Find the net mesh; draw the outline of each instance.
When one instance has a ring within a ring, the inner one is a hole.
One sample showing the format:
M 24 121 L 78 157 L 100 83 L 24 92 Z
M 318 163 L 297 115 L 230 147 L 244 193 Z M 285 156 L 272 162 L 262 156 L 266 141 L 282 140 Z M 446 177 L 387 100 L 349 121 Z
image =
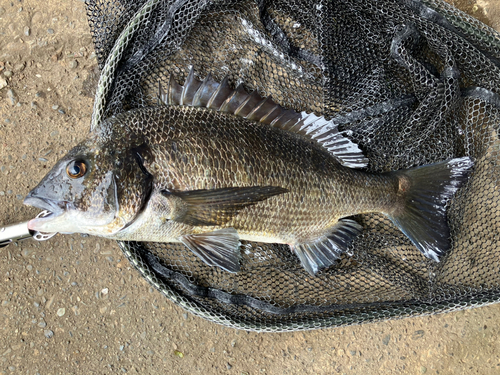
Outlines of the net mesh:
M 233 274 L 206 265 L 181 244 L 119 242 L 120 246 L 129 259 L 147 279 L 173 301 L 197 315 L 225 325 L 251 330 L 274 331 L 309 329 L 453 310 L 500 301 L 499 190 L 500 34 L 442 1 L 393 0 L 275 1 L 209 1 L 189 0 L 165 1 L 87 0 L 87 9 L 100 69 L 110 73 L 94 114 L 98 120 L 135 108 L 157 105 L 158 81 L 166 88 L 171 73 L 182 83 L 192 67 L 200 81 L 209 73 L 219 82 L 226 76 L 233 87 L 241 83 L 247 91 L 257 90 L 262 97 L 269 95 L 282 106 L 331 118 L 358 144 L 370 161 L 368 170 L 376 173 L 411 167 L 468 155 L 475 160 L 474 172 L 447 207 L 453 247 L 439 263 L 426 259 L 385 216 L 377 214 L 359 215 L 356 219 L 364 228 L 352 246 L 352 254 L 344 255 L 337 264 L 311 278 L 285 244 L 242 243 L 241 271 Z

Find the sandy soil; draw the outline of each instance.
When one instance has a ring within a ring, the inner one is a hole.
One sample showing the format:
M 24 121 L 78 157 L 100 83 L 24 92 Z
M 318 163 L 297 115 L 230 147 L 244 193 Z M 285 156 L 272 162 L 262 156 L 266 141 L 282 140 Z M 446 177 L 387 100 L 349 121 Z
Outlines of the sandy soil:
M 98 374 L 121 373 L 160 374 L 334 374 L 500 374 L 500 305 L 440 315 L 317 331 L 280 334 L 256 334 L 222 327 L 185 313 L 151 288 L 127 262 L 114 242 L 77 235 L 58 236 L 45 243 L 27 241 L 0 249 L 0 374 Z M 0 90 L 0 225 L 32 218 L 38 211 L 21 205 L 23 197 L 45 174 L 55 161 L 88 132 L 93 99 L 84 83 L 96 65 L 83 3 L 77 0 L 57 1 L 0 0 L 0 87 L 3 79 L 7 85 Z M 480 8 L 471 1 L 454 3 L 500 30 L 500 11 L 487 1 L 478 1 Z

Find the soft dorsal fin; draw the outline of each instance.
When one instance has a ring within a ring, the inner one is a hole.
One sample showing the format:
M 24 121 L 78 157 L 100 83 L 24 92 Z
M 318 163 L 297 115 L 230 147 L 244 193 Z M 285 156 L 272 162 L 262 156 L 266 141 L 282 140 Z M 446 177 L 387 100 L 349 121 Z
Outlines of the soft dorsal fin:
M 367 166 L 368 161 L 356 144 L 349 140 L 343 133 L 338 130 L 338 125 L 332 121 L 328 121 L 323 117 L 318 117 L 312 113 L 298 112 L 291 109 L 286 109 L 273 101 L 271 97 L 262 98 L 256 91 L 249 93 L 240 85 L 234 90 L 229 86 L 227 75 L 220 84 L 213 80 L 210 72 L 203 81 L 196 80 L 193 69 L 191 69 L 183 86 L 177 83 L 171 73 L 166 93 L 160 85 L 159 90 L 159 100 L 167 105 L 181 105 L 211 108 L 217 111 L 229 113 L 285 130 L 297 133 L 316 141 L 332 154 L 342 165 L 352 168 L 362 168 Z

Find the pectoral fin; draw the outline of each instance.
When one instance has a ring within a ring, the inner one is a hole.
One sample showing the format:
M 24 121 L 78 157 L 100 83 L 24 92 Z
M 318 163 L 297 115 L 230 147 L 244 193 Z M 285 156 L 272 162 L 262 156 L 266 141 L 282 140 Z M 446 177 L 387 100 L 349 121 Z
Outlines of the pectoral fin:
M 171 200 L 173 208 L 171 220 L 195 226 L 203 226 L 224 225 L 236 215 L 245 207 L 252 205 L 276 195 L 287 192 L 288 190 L 280 187 L 270 186 L 256 186 L 252 187 L 235 187 L 206 190 L 198 190 L 181 192 L 173 191 L 163 191 L 162 194 Z
M 333 228 L 329 235 L 319 238 L 315 243 L 297 244 L 294 248 L 294 252 L 299 258 L 303 266 L 312 277 L 321 269 L 329 267 L 339 258 L 341 254 L 347 250 L 353 240 L 360 232 L 362 227 L 358 223 L 353 220 L 347 219 L 341 219 Z
M 240 267 L 239 263 L 240 253 L 239 249 L 240 243 L 237 231 L 233 228 L 226 228 L 208 233 L 185 235 L 180 237 L 179 240 L 209 266 L 216 266 L 233 273 L 239 271 Z

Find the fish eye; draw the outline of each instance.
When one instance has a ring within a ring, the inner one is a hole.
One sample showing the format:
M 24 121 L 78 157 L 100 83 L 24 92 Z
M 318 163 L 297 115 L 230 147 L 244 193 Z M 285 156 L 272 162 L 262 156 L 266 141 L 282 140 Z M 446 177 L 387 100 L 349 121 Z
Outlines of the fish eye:
M 70 178 L 75 179 L 82 177 L 86 174 L 87 168 L 86 163 L 82 160 L 76 160 L 69 163 L 66 169 L 67 174 Z

